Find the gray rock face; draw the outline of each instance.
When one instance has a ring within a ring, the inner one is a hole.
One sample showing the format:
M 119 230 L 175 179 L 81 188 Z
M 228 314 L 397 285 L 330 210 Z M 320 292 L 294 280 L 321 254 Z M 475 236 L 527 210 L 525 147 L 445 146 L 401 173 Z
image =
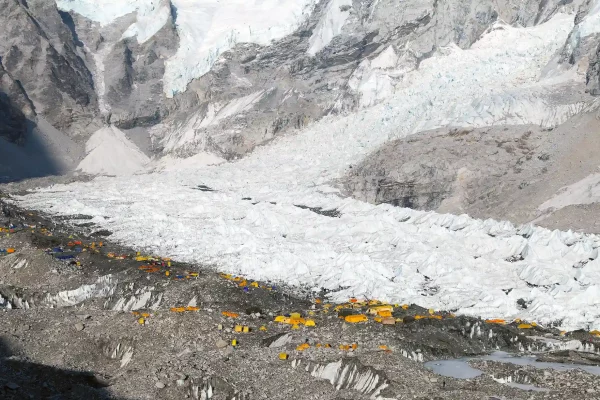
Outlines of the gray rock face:
M 600 95 L 600 46 L 595 49 L 595 50 L 590 57 L 589 63 L 589 67 L 586 73 L 586 83 L 590 94 L 596 96 Z
M 595 112 L 578 116 L 555 128 L 550 129 L 537 126 L 513 126 L 470 129 L 441 129 L 390 142 L 349 170 L 344 183 L 346 194 L 371 203 L 387 203 L 397 206 L 457 214 L 465 213 L 477 218 L 507 219 L 516 223 L 526 223 L 535 220 L 536 224 L 558 229 L 575 229 L 597 233 L 600 228 L 596 221 L 597 206 L 575 203 L 562 209 L 544 209 L 541 205 L 560 192 L 562 188 L 578 182 L 597 171 L 597 160 L 594 155 L 600 148 L 598 137 L 599 128 Z
M 33 112 L 33 108 L 19 84 L 13 80 L 0 63 L 0 136 L 13 143 L 22 145 L 25 141 L 25 137 L 27 130 L 27 115 L 32 116 Z
M 86 66 L 84 59 L 85 55 L 75 41 L 71 31 L 63 21 L 53 2 L 39 1 L 20 2 L 16 0 L 1 0 L 0 7 L 3 11 L 0 20 L 0 56 L 3 67 L 24 90 L 35 107 L 35 113 L 44 116 L 55 128 L 74 135 L 79 128 L 90 124 L 95 117 L 96 101 L 92 76 Z M 12 97 L 16 93 L 7 93 Z
M 524 174 L 542 174 L 546 154 L 535 154 L 545 135 L 536 127 L 511 127 L 507 128 L 475 129 L 460 129 L 442 130 L 416 135 L 389 143 L 358 165 L 352 168 L 345 186 L 354 196 L 373 203 L 387 203 L 397 206 L 426 210 L 437 210 L 446 202 L 454 202 L 458 211 L 477 201 L 482 194 L 489 196 L 503 189 L 498 183 L 498 179 L 506 180 L 510 174 L 513 181 Z
M 591 0 L 579 0 L 581 1 L 572 2 L 578 6 L 575 18 L 575 27 L 569 36 L 560 55 L 560 63 L 564 66 L 577 66 L 579 70 L 585 72 L 588 92 L 595 96 L 600 95 L 600 67 L 599 63 L 600 55 L 600 29 L 590 28 L 588 19 L 593 18 L 590 14 L 593 10 L 594 2 Z
M 26 118 L 20 110 L 13 105 L 8 97 L 5 93 L 0 93 L 0 136 L 11 142 L 18 144 L 22 144 L 25 139 L 25 135 L 27 128 Z
M 156 35 L 143 44 L 139 44 L 135 38 L 127 39 L 117 42 L 107 56 L 104 62 L 106 66 L 104 74 L 106 89 L 106 101 L 110 108 L 110 122 L 123 129 L 128 129 L 138 126 L 150 126 L 154 125 L 164 118 L 175 106 L 172 99 L 168 99 L 164 96 L 162 79 L 165 71 L 165 60 L 174 55 L 178 45 L 178 39 L 172 18 Z

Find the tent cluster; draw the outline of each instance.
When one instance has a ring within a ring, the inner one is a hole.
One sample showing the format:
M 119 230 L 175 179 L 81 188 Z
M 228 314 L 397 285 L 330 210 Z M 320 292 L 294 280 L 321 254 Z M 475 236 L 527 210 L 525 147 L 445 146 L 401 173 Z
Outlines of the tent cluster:
M 137 319 L 137 323 L 140 325 L 145 325 L 147 320 L 151 315 L 150 313 L 144 312 L 133 311 L 132 313 Z
M 347 344 L 345 343 L 334 346 L 328 343 L 324 344 L 320 343 L 316 343 L 313 348 L 320 349 L 332 349 L 336 348 L 342 351 L 348 351 L 352 352 L 358 349 L 359 345 L 356 343 Z M 296 352 L 303 352 L 313 347 L 309 343 L 305 342 L 306 343 L 299 344 L 296 348 Z M 379 345 L 377 349 L 379 351 L 387 353 L 392 353 L 392 350 L 386 345 Z M 288 360 L 291 356 L 287 353 L 283 352 L 279 354 L 279 360 Z
M 334 306 L 330 304 L 324 304 L 321 311 L 326 314 L 332 310 L 338 313 L 338 317 L 348 323 L 356 324 L 359 323 L 366 323 L 371 321 L 385 325 L 393 325 L 404 322 L 404 318 L 415 320 L 427 319 L 440 320 L 444 318 L 454 318 L 454 314 L 442 312 L 436 312 L 430 308 L 427 314 L 405 315 L 410 306 L 406 304 L 390 304 L 373 299 L 369 300 L 360 301 L 355 298 L 351 298 L 348 302 Z M 323 302 L 319 300 L 315 304 L 320 304 Z
M 358 345 L 357 343 L 353 343 L 351 344 L 340 344 L 336 347 L 340 350 L 345 351 L 353 351 L 358 349 Z M 308 343 L 299 344 L 296 348 L 297 351 L 303 351 L 308 349 L 311 348 L 310 344 Z M 315 343 L 315 348 L 333 348 L 333 347 L 330 343 L 325 344 L 317 343 L 316 345 Z
M 249 292 L 251 288 L 259 288 L 271 291 L 276 290 L 276 286 L 270 285 L 261 285 L 256 281 L 252 281 L 240 276 L 236 276 L 229 274 L 222 273 L 218 275 L 222 278 L 234 282 L 241 288 L 246 292 Z
M 200 308 L 195 306 L 188 306 L 186 307 L 174 307 L 170 308 L 171 313 L 172 312 L 179 313 L 192 312 L 196 312 L 200 310 Z
M 303 325 L 309 327 L 314 327 L 317 325 L 313 319 L 306 319 L 302 317 L 300 313 L 292 313 L 285 315 L 280 315 L 275 317 L 274 321 L 283 324 L 287 324 L 292 325 L 292 329 L 299 329 L 300 325 Z
M 16 251 L 16 249 L 14 248 L 9 248 L 5 249 L 0 249 L 0 256 L 2 256 L 15 253 Z
M 148 256 L 143 256 L 138 253 L 133 259 L 136 261 L 145 262 L 137 268 L 145 273 L 157 273 L 164 271 L 164 276 L 173 280 L 178 281 L 200 277 L 198 272 L 186 271 L 182 273 L 173 274 L 171 270 L 172 262 L 170 258 L 164 258 Z M 121 257 L 128 257 L 126 256 L 118 256 Z
M 79 240 L 75 242 L 70 242 L 64 247 L 61 246 L 47 249 L 46 253 L 50 255 L 54 258 L 58 260 L 75 260 L 78 255 L 83 252 L 87 251 L 87 248 L 83 246 Z
M 488 319 L 484 321 L 488 324 L 504 325 L 516 327 L 518 329 L 533 329 L 539 327 L 538 323 L 532 322 L 526 322 L 520 319 L 515 319 L 515 320 L 511 322 L 503 319 Z
M 35 226 L 24 224 L 16 225 L 12 223 L 4 227 L 0 227 L 0 233 L 3 233 L 10 234 L 29 229 L 35 228 Z

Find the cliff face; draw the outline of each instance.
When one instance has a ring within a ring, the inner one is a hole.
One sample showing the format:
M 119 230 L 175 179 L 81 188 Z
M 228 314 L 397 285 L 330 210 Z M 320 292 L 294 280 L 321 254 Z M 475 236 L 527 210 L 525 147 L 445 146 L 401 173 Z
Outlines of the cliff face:
M 22 144 L 26 141 L 27 125 L 27 118 L 34 116 L 33 106 L 19 82 L 15 81 L 0 63 L 0 136 L 12 143 L 18 144 Z
M 26 113 L 43 116 L 56 128 L 73 136 L 86 135 L 81 130 L 90 125 L 96 116 L 97 102 L 92 75 L 86 65 L 86 55 L 81 44 L 75 40 L 73 33 L 65 23 L 55 4 L 45 1 L 33 1 L 1 0 L 0 5 L 3 11 L 0 20 L 0 57 L 3 69 L 18 84 L 6 89 L 6 94 L 18 104 L 22 103 L 19 99 L 24 93 L 29 100 L 27 106 L 32 110 L 22 110 Z

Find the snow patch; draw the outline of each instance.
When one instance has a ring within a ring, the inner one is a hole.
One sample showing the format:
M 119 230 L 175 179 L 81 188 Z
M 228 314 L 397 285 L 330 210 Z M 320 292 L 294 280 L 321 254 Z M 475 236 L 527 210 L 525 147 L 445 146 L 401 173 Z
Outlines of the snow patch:
M 234 115 L 239 114 L 252 108 L 264 95 L 266 91 L 262 90 L 240 98 L 235 99 L 230 102 L 224 107 L 217 111 L 215 105 L 211 103 L 209 106 L 209 110 L 206 116 L 199 125 L 200 128 L 216 125 L 221 121 Z
M 154 4 L 160 2 L 157 0 L 151 2 L 143 7 L 138 8 L 136 17 L 137 21 L 133 24 L 123 33 L 122 38 L 137 37 L 138 43 L 143 43 L 150 39 L 166 25 L 171 15 L 170 6 L 164 1 L 160 1 L 163 4 Z
M 539 209 L 543 211 L 550 209 L 557 210 L 571 205 L 586 204 L 592 204 L 600 201 L 600 173 L 592 174 L 579 181 L 561 189 L 556 195 L 539 206 Z
M 92 174 L 117 175 L 129 175 L 143 170 L 150 160 L 146 155 L 142 152 L 126 137 L 124 133 L 114 126 L 108 126 L 100 129 L 93 134 L 86 144 L 86 150 L 87 156 L 82 160 L 77 169 L 85 173 Z
M 91 54 L 94 61 L 95 67 L 93 74 L 95 90 L 98 97 L 98 105 L 99 109 L 103 115 L 107 115 L 110 111 L 110 105 L 105 100 L 106 91 L 105 72 L 105 65 L 104 61 L 115 45 L 106 44 L 104 47 L 96 52 L 92 52 L 86 45 L 86 50 Z
M 394 49 L 393 46 L 389 46 L 371 62 L 371 67 L 375 69 L 384 69 L 393 68 L 397 66 L 399 58 Z
M 170 155 L 165 156 L 158 161 L 154 167 L 155 170 L 174 171 L 190 169 L 196 169 L 213 165 L 218 165 L 227 161 L 211 153 L 201 152 L 193 156 L 186 158 L 180 158 Z
M 313 56 L 329 45 L 335 36 L 340 34 L 345 23 L 350 14 L 349 11 L 352 5 L 352 0 L 330 0 L 324 16 L 319 22 L 309 40 L 309 45 L 308 54 Z
M 58 307 L 66 307 L 73 306 L 92 298 L 105 297 L 109 296 L 114 292 L 117 283 L 115 279 L 112 275 L 107 275 L 97 279 L 96 283 L 88 285 L 84 285 L 74 290 L 61 291 L 55 295 L 48 294 L 42 303 L 47 306 Z
M 28 266 L 28 261 L 25 259 L 21 259 L 14 264 L 12 268 L 15 269 L 20 269 Z

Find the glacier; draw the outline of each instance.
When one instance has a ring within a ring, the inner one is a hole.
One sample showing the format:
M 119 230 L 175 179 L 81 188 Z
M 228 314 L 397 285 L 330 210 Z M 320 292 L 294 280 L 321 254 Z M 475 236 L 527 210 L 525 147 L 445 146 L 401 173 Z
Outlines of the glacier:
M 182 261 L 212 265 L 219 270 L 260 280 L 283 282 L 316 290 L 329 289 L 332 301 L 346 301 L 349 297 L 372 298 L 397 303 L 415 303 L 426 307 L 488 318 L 515 318 L 558 326 L 564 329 L 600 329 L 600 283 L 599 237 L 508 223 L 370 204 L 342 196 L 335 183 L 353 165 L 386 141 L 415 133 L 423 129 L 451 123 L 460 126 L 482 126 L 503 121 L 522 123 L 544 121 L 551 126 L 568 117 L 570 107 L 561 108 L 548 102 L 537 103 L 531 92 L 547 88 L 539 73 L 564 44 L 573 25 L 573 16 L 559 14 L 545 24 L 529 28 L 507 28 L 488 31 L 469 51 L 451 47 L 422 62 L 419 69 L 405 72 L 379 104 L 345 116 L 329 116 L 294 135 L 281 137 L 238 161 L 213 165 L 187 163 L 185 168 L 172 168 L 165 171 L 126 177 L 97 177 L 93 181 L 51 186 L 15 198 L 23 206 L 56 215 L 90 214 L 98 225 L 113 232 L 111 240 Z M 298 206 L 339 211 L 339 218 L 327 216 Z M 212 192 L 196 190 L 199 184 L 211 187 Z M 520 298 L 528 303 L 527 309 L 517 305 Z
M 312 12 L 319 0 L 230 0 L 226 1 L 212 0 L 171 0 L 177 11 L 177 19 L 176 24 L 180 39 L 178 51 L 173 57 L 167 60 L 164 80 L 165 92 L 171 98 L 175 93 L 184 91 L 190 81 L 207 73 L 222 54 L 231 49 L 238 43 L 253 43 L 261 45 L 267 45 L 292 33 L 305 21 Z
M 230 0 L 226 1 L 214 0 L 170 0 L 176 14 L 175 23 L 180 42 L 176 54 L 167 60 L 164 81 L 164 91 L 168 98 L 179 92 L 184 92 L 191 81 L 207 73 L 223 53 L 231 49 L 238 43 L 255 43 L 261 45 L 267 45 L 292 33 L 309 17 L 319 0 Z M 156 34 L 167 23 L 172 9 L 161 0 L 135 0 L 131 1 L 111 0 L 56 0 L 58 8 L 64 11 L 72 11 L 105 26 L 130 13 L 136 13 L 136 21 L 123 33 L 123 37 L 137 37 L 138 42 L 143 43 Z

